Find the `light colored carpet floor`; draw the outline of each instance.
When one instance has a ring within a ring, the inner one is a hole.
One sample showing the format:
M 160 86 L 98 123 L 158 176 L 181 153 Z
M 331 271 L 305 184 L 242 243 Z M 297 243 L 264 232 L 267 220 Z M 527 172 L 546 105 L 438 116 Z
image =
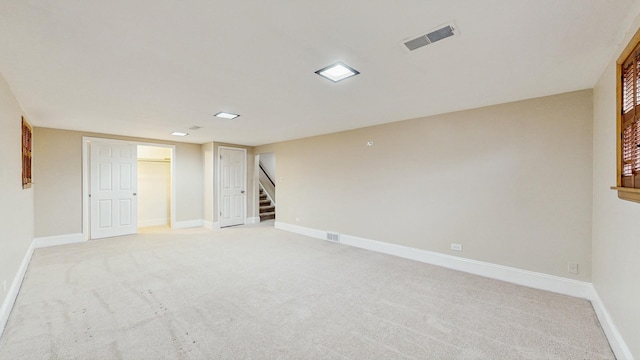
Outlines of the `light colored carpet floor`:
M 148 231 L 141 234 L 36 250 L 0 344 L 0 359 L 546 359 L 614 359 L 613 355 L 589 301 L 524 287 L 277 230 L 262 224 L 211 231 L 202 229 Z

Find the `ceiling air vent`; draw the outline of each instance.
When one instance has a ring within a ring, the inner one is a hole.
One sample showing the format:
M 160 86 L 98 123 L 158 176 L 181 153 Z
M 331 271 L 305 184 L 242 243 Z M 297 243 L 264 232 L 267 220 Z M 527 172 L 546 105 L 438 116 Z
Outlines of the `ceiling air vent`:
M 407 41 L 403 41 L 403 47 L 406 50 L 413 51 L 419 48 L 455 35 L 459 33 L 453 23 L 450 23 L 443 26 L 437 28 L 424 35 L 419 36 Z

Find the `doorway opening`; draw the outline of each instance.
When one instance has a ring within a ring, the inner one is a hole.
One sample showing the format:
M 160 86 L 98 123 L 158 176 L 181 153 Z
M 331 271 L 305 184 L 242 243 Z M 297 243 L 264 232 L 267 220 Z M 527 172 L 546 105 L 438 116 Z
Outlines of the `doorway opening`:
M 260 222 L 266 222 L 271 221 L 275 224 L 276 214 L 276 158 L 275 153 L 263 153 L 256 156 L 256 167 L 255 172 L 259 188 L 258 210 L 260 218 Z
M 170 228 L 171 224 L 171 171 L 172 153 L 171 148 L 145 145 L 137 145 L 137 190 L 138 203 L 137 216 L 137 223 L 139 228 Z
M 83 137 L 83 238 L 87 240 L 138 233 L 138 229 L 153 226 L 171 228 L 175 222 L 175 146 L 171 145 L 127 141 L 104 138 Z

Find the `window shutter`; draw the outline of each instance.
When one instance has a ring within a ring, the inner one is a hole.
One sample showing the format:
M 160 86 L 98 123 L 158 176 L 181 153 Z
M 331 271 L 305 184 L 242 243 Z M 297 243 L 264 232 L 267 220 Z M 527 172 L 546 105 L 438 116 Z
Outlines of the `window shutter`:
M 636 188 L 640 188 L 640 120 L 636 119 L 632 126 L 633 128 L 633 133 L 634 137 L 632 143 L 632 147 L 633 169 L 633 173 L 634 183 L 632 187 Z
M 634 98 L 636 98 L 634 89 L 635 83 L 634 78 L 635 72 L 634 61 L 629 60 L 623 65 L 622 82 L 622 86 L 623 94 L 622 98 L 623 104 L 623 114 L 626 119 L 626 115 L 634 112 L 635 108 Z
M 640 46 L 638 46 L 631 53 L 621 66 L 621 88 L 622 92 L 621 101 L 622 114 L 621 115 L 621 152 L 622 156 L 621 163 L 621 183 L 622 187 L 635 188 L 640 188 L 640 77 Z
M 29 188 L 32 183 L 32 128 L 23 116 L 22 121 L 22 182 L 23 188 Z

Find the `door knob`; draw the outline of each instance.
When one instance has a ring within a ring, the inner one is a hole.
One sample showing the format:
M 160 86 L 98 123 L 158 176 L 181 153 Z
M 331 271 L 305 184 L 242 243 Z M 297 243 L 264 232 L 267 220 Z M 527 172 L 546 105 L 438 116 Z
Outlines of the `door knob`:
M 241 193 L 244 194 L 245 192 L 245 190 L 241 190 Z

